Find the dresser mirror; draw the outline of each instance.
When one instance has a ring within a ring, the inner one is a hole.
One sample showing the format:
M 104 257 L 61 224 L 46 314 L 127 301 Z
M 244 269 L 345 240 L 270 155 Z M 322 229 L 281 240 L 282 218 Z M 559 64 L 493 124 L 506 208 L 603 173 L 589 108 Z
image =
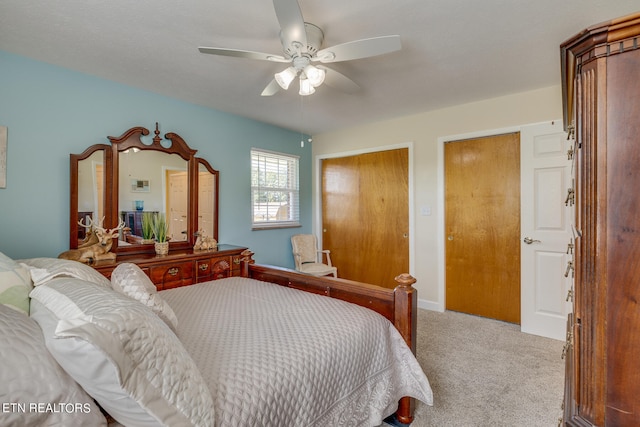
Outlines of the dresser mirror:
M 142 127 L 131 128 L 118 137 L 108 137 L 111 144 L 99 144 L 91 146 L 81 154 L 71 154 L 71 173 L 70 248 L 77 248 L 86 235 L 85 224 L 103 219 L 104 228 L 116 227 L 121 219 L 126 225 L 111 250 L 117 253 L 154 253 L 153 243 L 142 232 L 142 218 L 145 213 L 164 214 L 167 222 L 170 249 L 187 249 L 194 245 L 196 231 L 202 230 L 205 235 L 218 239 L 218 201 L 219 173 L 206 160 L 195 157 L 196 150 L 191 149 L 181 137 L 174 133 L 166 133 L 162 139 L 156 122 L 155 136 L 149 141 L 144 141 L 150 130 Z

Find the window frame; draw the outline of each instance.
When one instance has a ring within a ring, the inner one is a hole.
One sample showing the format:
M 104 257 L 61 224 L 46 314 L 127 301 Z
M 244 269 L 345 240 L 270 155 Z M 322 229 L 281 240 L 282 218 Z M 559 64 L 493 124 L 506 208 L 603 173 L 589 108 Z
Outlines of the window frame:
M 251 220 L 252 230 L 301 227 L 300 220 L 300 201 L 299 170 L 300 156 L 253 147 L 250 151 L 251 165 Z M 287 219 L 278 219 L 282 206 L 290 206 L 286 211 Z M 281 200 L 267 200 L 263 202 L 257 202 L 257 198 L 273 198 Z M 262 215 L 265 220 L 255 220 Z M 286 198 L 286 203 L 281 202 Z M 272 174 L 268 178 L 267 174 Z

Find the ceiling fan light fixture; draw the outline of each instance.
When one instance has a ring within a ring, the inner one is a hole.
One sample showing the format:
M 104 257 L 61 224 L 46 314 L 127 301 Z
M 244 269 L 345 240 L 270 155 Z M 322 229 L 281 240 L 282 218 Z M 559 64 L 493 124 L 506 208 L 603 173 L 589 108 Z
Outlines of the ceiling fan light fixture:
M 313 87 L 317 87 L 321 85 L 324 81 L 325 77 L 325 71 L 312 65 L 307 65 L 304 69 L 304 73 L 307 78 L 309 82 Z
M 293 67 L 288 67 L 288 68 L 274 75 L 276 82 L 285 90 L 287 90 L 290 84 L 295 78 L 297 74 L 297 70 Z
M 302 78 L 302 77 L 299 79 L 300 85 L 299 95 L 305 96 L 313 94 L 315 92 L 315 88 L 314 87 L 311 83 L 308 78 Z

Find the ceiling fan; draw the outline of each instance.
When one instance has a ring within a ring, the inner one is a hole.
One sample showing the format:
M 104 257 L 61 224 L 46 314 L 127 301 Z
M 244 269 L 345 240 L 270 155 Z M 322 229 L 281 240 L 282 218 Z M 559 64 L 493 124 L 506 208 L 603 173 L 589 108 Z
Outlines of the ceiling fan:
M 280 36 L 284 54 L 280 55 L 243 50 L 211 47 L 198 47 L 201 53 L 261 60 L 291 64 L 286 69 L 275 74 L 274 79 L 266 86 L 261 95 L 270 96 L 278 92 L 281 88 L 287 90 L 292 81 L 298 76 L 300 85 L 299 95 L 309 95 L 315 92 L 315 88 L 323 83 L 348 93 L 355 93 L 360 87 L 345 75 L 323 65 L 313 65 L 312 63 L 319 62 L 323 64 L 366 58 L 400 50 L 401 44 L 399 35 L 391 35 L 357 40 L 321 49 L 325 33 L 317 26 L 304 21 L 297 0 L 272 0 L 281 29 Z

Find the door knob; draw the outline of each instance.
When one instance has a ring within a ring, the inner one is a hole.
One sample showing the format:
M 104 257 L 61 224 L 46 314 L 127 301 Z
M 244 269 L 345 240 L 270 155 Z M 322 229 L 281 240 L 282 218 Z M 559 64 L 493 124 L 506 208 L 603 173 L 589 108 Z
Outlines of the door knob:
M 529 237 L 526 237 L 523 239 L 524 243 L 528 244 L 537 243 L 541 243 L 541 241 L 540 240 L 536 240 Z

